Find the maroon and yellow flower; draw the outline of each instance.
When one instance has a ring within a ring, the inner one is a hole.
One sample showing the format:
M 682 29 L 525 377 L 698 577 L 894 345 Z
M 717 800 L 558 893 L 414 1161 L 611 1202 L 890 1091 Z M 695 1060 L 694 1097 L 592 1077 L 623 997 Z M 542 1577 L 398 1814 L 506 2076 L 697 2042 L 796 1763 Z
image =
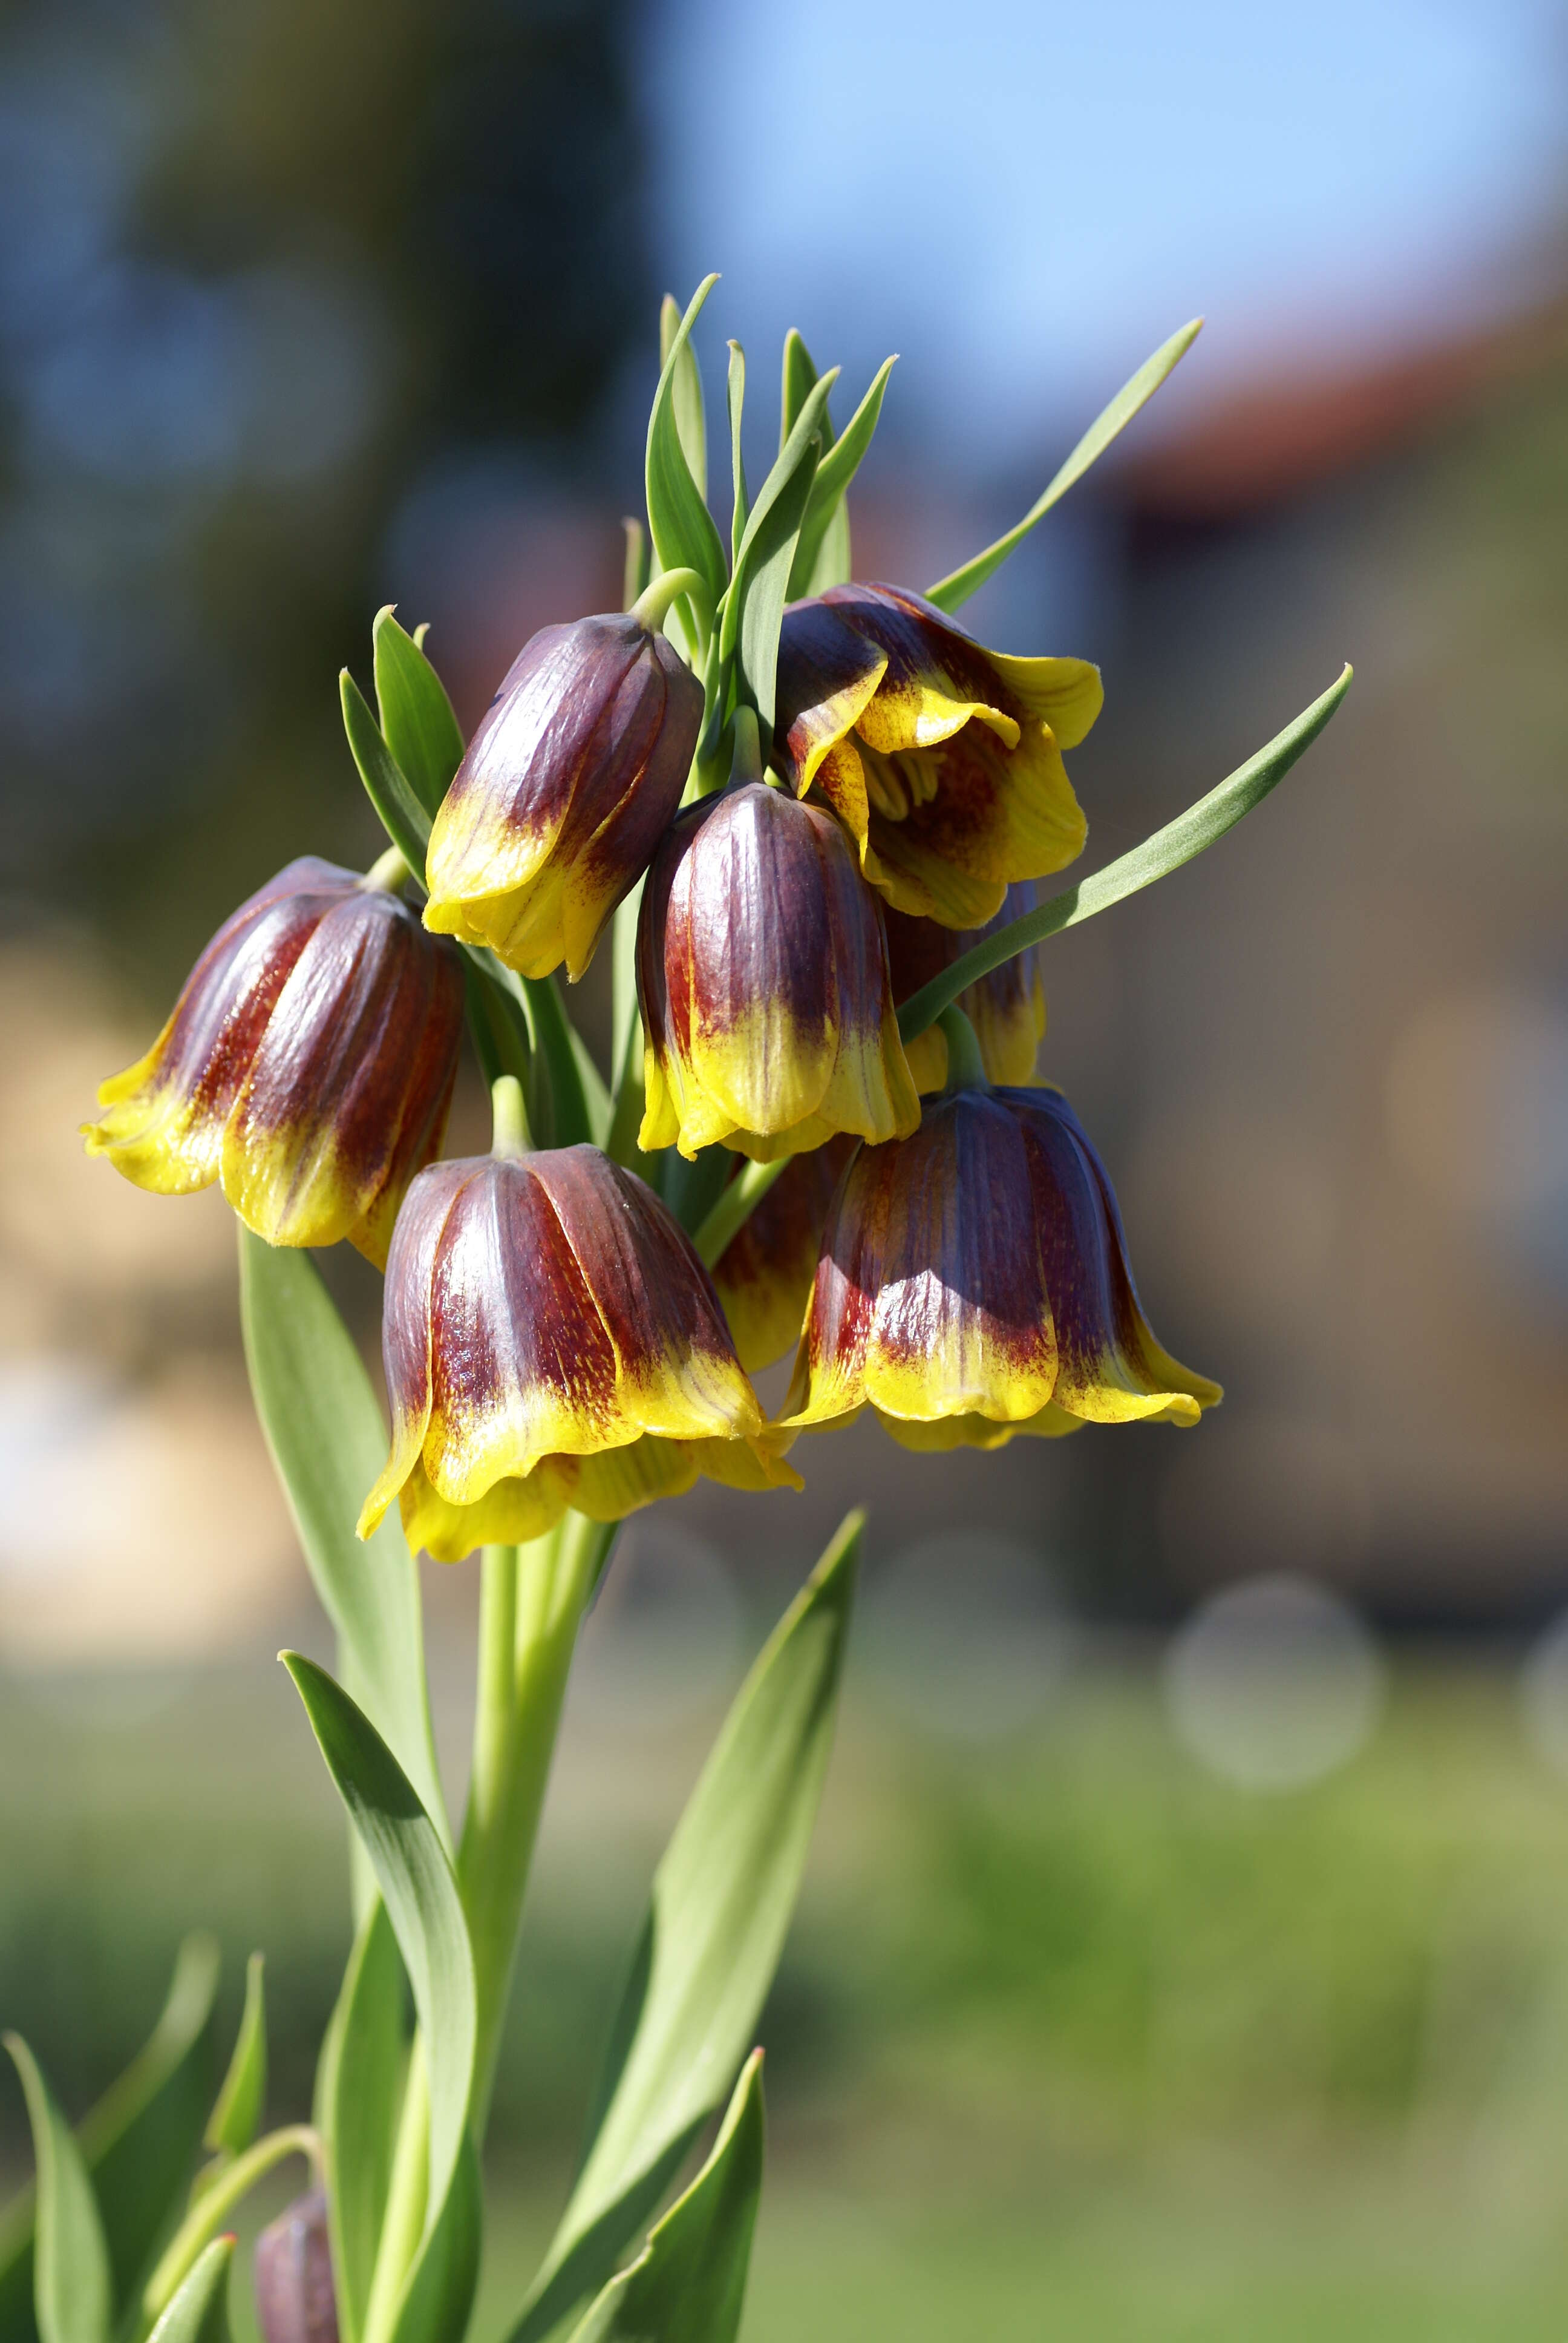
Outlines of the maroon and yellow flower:
M 1104 1170 L 1071 1110 L 1057 1091 L 1045 1089 L 952 1091 L 930 1103 L 915 1137 L 859 1151 L 835 1195 L 782 1423 L 787 1429 L 831 1428 L 869 1407 L 907 1448 L 997 1447 L 1019 1433 L 1052 1436 L 1091 1422 L 1162 1421 L 1187 1425 L 1221 1397 L 1219 1386 L 1177 1363 L 1158 1343 L 1142 1314 L 1130 1272 L 1119 1211 Z
M 427 859 L 427 927 L 496 950 L 509 966 L 530 977 L 544 977 L 564 962 L 571 980 L 581 976 L 614 910 L 641 875 L 680 800 L 704 714 L 702 688 L 668 640 L 629 613 L 588 618 L 539 630 L 519 654 L 472 740 L 432 827 Z
M 648 1187 L 590 1146 L 453 1161 L 431 1167 L 413 1184 L 399 1217 L 387 1265 L 382 1339 L 394 1433 L 388 1463 L 363 1507 L 359 1534 L 367 1535 L 397 1497 L 410 1545 L 443 1561 L 457 1561 L 483 1543 L 518 1543 L 546 1532 L 569 1505 L 600 1521 L 616 1520 L 658 1497 L 682 1493 L 701 1474 L 743 1489 L 798 1485 L 740 1366 L 709 1278 L 688 1238 Z
M 814 1281 L 823 1232 L 835 1189 L 859 1142 L 842 1134 L 815 1151 L 795 1156 L 753 1209 L 715 1264 L 712 1277 L 743 1368 L 753 1374 L 780 1359 L 797 1343 Z
M 1081 742 L 1101 710 L 1102 693 L 1098 669 L 1081 659 L 1009 657 L 984 649 L 949 617 L 919 596 L 892 587 L 841 586 L 786 609 L 779 647 L 775 759 L 799 795 L 813 789 L 833 806 L 857 841 L 862 872 L 896 909 L 961 929 L 980 927 L 999 912 L 1008 884 L 1056 871 L 1079 854 L 1086 826 L 1061 760 L 1061 751 Z
M 100 1088 L 101 1121 L 82 1127 L 85 1144 L 138 1186 L 164 1194 L 188 1194 L 217 1182 L 245 1224 L 275 1245 L 327 1246 L 346 1237 L 377 1265 L 385 1261 L 399 1204 L 411 1178 L 439 1151 L 456 1076 L 464 1011 L 462 969 L 454 948 L 426 934 L 416 913 L 388 889 L 314 857 L 293 861 L 235 912 L 202 953 L 162 1031 L 146 1055 Z
M 638 939 L 638 978 L 645 1039 L 645 1114 L 638 1142 L 646 1152 L 675 1144 L 686 1157 L 718 1141 L 760 1161 L 816 1148 L 839 1131 L 881 1141 L 915 1129 L 920 1104 L 896 1028 L 879 906 L 860 880 L 846 835 L 829 814 L 761 783 L 748 783 L 693 807 L 671 827 L 645 884 Z
M 1046 1005 L 1037 951 L 1026 951 L 1014 957 L 963 990 L 957 1001 L 975 1031 L 987 1078 L 994 1083 L 1020 1086 L 1032 1081 L 1039 1044 L 1046 1031 Z M 976 943 L 1035 908 L 1035 890 L 1030 881 L 1010 885 L 996 918 L 976 930 L 956 930 L 889 909 L 885 921 L 895 1004 L 900 1006 Z M 948 1043 L 939 1024 L 933 1024 L 904 1045 L 909 1064 L 921 1094 L 940 1091 L 948 1079 Z

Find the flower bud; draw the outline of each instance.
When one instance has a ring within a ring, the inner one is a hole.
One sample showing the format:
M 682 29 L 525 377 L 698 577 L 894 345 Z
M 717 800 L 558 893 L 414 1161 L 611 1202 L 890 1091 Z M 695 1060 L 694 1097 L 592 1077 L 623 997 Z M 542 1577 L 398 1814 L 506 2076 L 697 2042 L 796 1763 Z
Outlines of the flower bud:
M 1086 828 L 1060 754 L 1085 738 L 1103 698 L 1098 670 L 1081 659 L 1013 658 L 986 650 L 937 607 L 901 588 L 840 586 L 786 609 L 779 649 L 776 759 L 799 795 L 813 789 L 834 807 L 857 841 L 862 872 L 896 909 L 962 929 L 980 927 L 999 911 L 1009 882 L 1047 875 L 1070 862 L 1082 848 Z
M 387 1264 L 382 1338 L 393 1433 L 389 1462 L 366 1502 L 358 1529 L 367 1536 L 397 1495 L 410 1546 L 454 1562 L 485 1543 L 519 1543 L 545 1533 L 570 1505 L 599 1521 L 616 1520 L 658 1497 L 684 1492 L 700 1474 L 742 1488 L 799 1485 L 741 1369 L 708 1275 L 683 1231 L 647 1185 L 588 1145 L 522 1156 L 461 1159 L 432 1166 L 413 1184 L 399 1217 Z
M 1019 1086 L 1032 1082 L 1039 1043 L 1046 1029 L 1046 1004 L 1036 950 L 1017 956 L 965 989 L 957 999 L 975 1031 L 988 1079 L 994 1083 Z M 900 1006 L 971 947 L 1035 908 L 1035 888 L 1028 881 L 1012 884 L 997 916 L 977 930 L 956 930 L 888 909 L 885 921 L 895 1004 Z M 948 1078 L 948 1051 L 941 1027 L 934 1023 L 904 1045 L 911 1071 L 921 1095 L 941 1090 Z
M 703 719 L 703 689 L 668 640 L 629 614 L 591 617 L 538 631 L 519 653 L 472 740 L 433 824 L 427 851 L 426 926 L 495 950 L 507 964 L 530 977 L 546 977 L 564 961 L 572 981 L 581 976 L 614 910 L 641 875 L 679 803 Z
M 858 1141 L 841 1134 L 817 1150 L 793 1157 L 732 1238 L 714 1267 L 713 1281 L 743 1368 L 754 1374 L 785 1355 L 797 1342 L 814 1280 L 823 1230 L 834 1192 Z
M 930 1102 L 914 1137 L 858 1152 L 831 1208 L 782 1425 L 829 1429 L 869 1405 L 896 1439 L 908 1448 L 999 1447 L 1017 1433 L 1058 1435 L 1088 1422 L 1164 1421 L 1188 1426 L 1221 1398 L 1220 1387 L 1178 1364 L 1157 1342 L 1137 1302 L 1114 1194 L 1091 1143 L 1060 1093 L 1045 1089 L 961 1090 Z
M 101 1121 L 82 1127 L 85 1144 L 139 1186 L 166 1195 L 195 1192 L 216 1181 L 245 1224 L 275 1245 L 327 1246 L 346 1237 L 377 1265 L 384 1261 L 399 1203 L 411 1177 L 439 1151 L 456 1076 L 465 1007 L 461 969 L 455 949 L 425 934 L 417 916 L 397 895 L 315 857 L 294 861 L 235 912 L 201 955 L 162 1033 L 144 1058 L 100 1088 Z
M 814 1149 L 839 1131 L 882 1141 L 915 1129 L 920 1104 L 897 1031 L 879 908 L 859 877 L 849 840 L 829 812 L 761 783 L 748 783 L 690 809 L 668 831 L 647 879 L 638 935 L 638 980 L 645 1037 L 645 1114 L 638 1142 L 645 1152 L 675 1144 L 687 1158 L 718 1141 L 760 1161 Z
M 259 2237 L 254 2251 L 254 2276 L 257 2318 L 265 2343 L 338 2343 L 338 2325 L 330 2252 L 327 2197 L 319 2188 L 296 2199 Z

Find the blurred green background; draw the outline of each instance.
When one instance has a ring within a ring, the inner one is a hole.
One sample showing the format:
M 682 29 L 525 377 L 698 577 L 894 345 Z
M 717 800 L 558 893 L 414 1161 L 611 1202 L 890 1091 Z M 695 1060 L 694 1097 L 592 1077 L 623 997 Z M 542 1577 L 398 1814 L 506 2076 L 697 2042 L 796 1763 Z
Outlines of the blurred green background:
M 338 1821 L 272 1651 L 322 1634 L 245 1395 L 226 1207 L 145 1198 L 80 1156 L 95 1083 L 143 1048 L 196 949 L 237 899 L 297 850 L 367 860 L 377 840 L 338 732 L 335 683 L 385 600 L 417 620 L 468 724 L 534 627 L 613 603 L 655 368 L 658 297 L 725 270 L 699 337 L 715 416 L 727 333 L 747 340 L 762 462 L 779 339 L 794 324 L 853 397 L 889 348 L 903 352 L 854 508 L 857 575 L 923 583 L 1010 522 L 1120 379 L 1188 314 L 1210 323 L 1161 399 L 968 613 L 988 641 L 1101 659 L 1107 712 L 1071 765 L 1099 863 L 1233 768 L 1354 658 L 1356 690 L 1307 766 L 1213 858 L 1047 949 L 1045 1074 L 1069 1091 L 1116 1178 L 1149 1314 L 1177 1354 L 1225 1381 L 1226 1407 L 1191 1441 L 1148 1430 L 940 1460 L 896 1455 L 869 1427 L 802 1450 L 808 1493 L 761 1506 L 708 1488 L 630 1534 L 587 1644 L 551 1802 L 503 2083 L 487 2333 L 496 2333 L 560 2200 L 602 2026 L 653 1861 L 744 1663 L 848 1503 L 869 1501 L 868 1599 L 806 1901 L 765 2026 L 773 2146 L 747 2337 L 983 2336 L 1544 2338 L 1568 2320 L 1568 308 L 1563 295 L 1563 18 L 1549 0 L 1434 9 L 1417 0 L 1065 11 L 995 0 L 958 26 L 934 2 L 327 0 L 16 0 L 0 20 L 0 1010 L 9 1075 L 0 1154 L 0 2002 L 78 2112 L 146 2032 L 181 1932 L 218 1927 L 233 2008 L 246 1951 L 268 1951 L 276 2116 L 298 2113 L 347 1936 Z M 474 1575 L 429 1577 L 442 1749 L 461 1785 Z M 323 1265 L 372 1347 L 377 1280 L 336 1259 Z M 0 2180 L 25 2166 L 19 2095 L 0 2093 Z M 596 967 L 577 1005 L 599 1036 L 606 987 Z M 480 1127 L 470 1084 L 452 1147 Z

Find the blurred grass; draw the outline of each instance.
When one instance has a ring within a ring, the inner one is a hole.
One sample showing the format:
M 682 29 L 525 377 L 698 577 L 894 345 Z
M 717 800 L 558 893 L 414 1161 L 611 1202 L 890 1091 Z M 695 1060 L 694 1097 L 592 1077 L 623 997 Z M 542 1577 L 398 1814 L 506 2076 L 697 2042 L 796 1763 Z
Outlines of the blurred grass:
M 1361 1759 L 1316 1790 L 1261 1801 L 1209 1780 L 1171 1742 L 1149 1668 L 1095 1664 L 1030 1732 L 981 1745 L 936 1744 L 879 1715 L 869 1681 L 855 1678 L 801 1916 L 765 2025 L 772 2142 L 747 2343 L 861 2336 L 1101 2338 L 1362 2336 L 1487 2339 L 1561 2337 L 1568 2304 L 1568 1795 L 1524 1740 L 1509 1667 L 1404 1660 L 1383 1728 Z M 338 1817 L 280 1679 L 237 1670 L 164 1686 L 155 1713 L 114 1715 L 99 1689 L 12 1684 L 0 1715 L 0 2014 L 32 2037 L 75 2112 L 133 2048 L 156 2005 L 172 1944 L 188 1924 L 218 1926 L 236 2006 L 244 1951 L 266 1946 L 274 2042 L 273 2117 L 298 2113 L 346 1938 Z M 506 2063 L 483 2335 L 499 2335 L 561 2197 L 597 2046 L 650 1867 L 729 1689 L 708 1682 L 656 1721 L 578 1703 L 558 1768 Z M 15 2095 L 5 2097 L 6 2160 L 25 2160 Z

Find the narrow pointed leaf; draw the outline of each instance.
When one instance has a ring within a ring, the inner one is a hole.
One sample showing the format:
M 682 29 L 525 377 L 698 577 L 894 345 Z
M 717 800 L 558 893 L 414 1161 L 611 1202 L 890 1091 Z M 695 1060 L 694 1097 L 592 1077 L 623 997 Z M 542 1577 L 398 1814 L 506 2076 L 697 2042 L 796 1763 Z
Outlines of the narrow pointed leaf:
M 639 519 L 628 516 L 622 521 L 624 542 L 622 609 L 629 610 L 648 584 L 649 549 L 646 532 Z
M 466 1924 L 447 1848 L 408 1777 L 367 1716 L 326 1671 L 297 1652 L 283 1654 L 336 1785 L 373 1866 L 406 1968 L 424 2039 L 430 2101 L 427 2240 L 438 2224 L 464 2144 L 475 2055 L 476 2010 L 473 1966 Z
M 429 2226 L 406 2287 L 389 2343 L 452 2343 L 465 2335 L 477 2288 L 482 2243 L 482 2194 L 478 2161 L 471 2134 L 465 2130 L 452 2177 L 437 2217 Z
M 731 443 L 732 498 L 731 559 L 737 558 L 750 510 L 742 446 L 742 427 L 745 386 L 745 355 L 739 343 L 731 339 L 729 345 L 729 357 L 727 381 L 727 398 Z
M 462 734 L 444 685 L 423 649 L 397 622 L 391 605 L 378 612 L 373 629 L 374 672 L 381 729 L 389 754 L 428 817 L 438 811 L 465 749 Z
M 230 2343 L 227 2314 L 227 2287 L 236 2238 L 227 2233 L 214 2239 L 202 2253 L 151 2331 L 147 2343 Z
M 1204 320 L 1198 317 L 1175 333 L 1134 373 L 1081 437 L 1035 504 L 1017 525 L 979 555 L 927 589 L 927 598 L 947 612 L 955 611 L 995 572 L 1050 508 L 1092 465 L 1169 376 L 1196 338 Z
M 148 2040 L 79 2126 L 77 2138 L 91 2175 L 108 2247 L 116 2313 L 136 2296 L 164 2237 L 182 2206 L 212 2095 L 215 2054 L 213 2009 L 219 1971 L 218 1947 L 211 1936 L 195 1934 L 181 1945 L 166 2005 Z M 33 2237 L 35 2194 L 29 2187 L 0 2217 L 0 2343 L 35 2343 Z
M 710 275 L 699 287 L 671 339 L 650 415 L 646 453 L 646 490 L 649 529 L 661 570 L 689 566 L 705 578 L 715 601 L 723 591 L 726 577 L 723 548 L 683 447 L 676 407 L 676 377 L 694 323 L 717 277 Z
M 387 2195 L 406 2050 L 404 1969 L 386 1906 L 377 1896 L 362 1921 L 322 2047 L 315 2096 L 314 2119 L 324 2142 L 333 2263 L 337 2287 L 340 2343 L 359 2343 Z
M 734 2343 L 742 2313 L 748 2268 L 763 2173 L 764 2126 L 760 2051 L 756 2051 L 744 2066 L 711 2153 L 696 2179 L 651 2233 L 642 2256 L 608 2285 L 571 2336 L 571 2343 Z
M 706 501 L 708 483 L 706 417 L 699 370 L 689 339 L 680 336 L 681 310 L 672 296 L 665 295 L 660 316 L 661 367 L 676 353 L 672 389 L 673 410 L 683 453 L 698 492 Z
M 356 1346 L 313 1264 L 303 1251 L 274 1247 L 244 1230 L 240 1232 L 242 1329 L 256 1410 L 320 1598 L 337 1631 L 343 1676 L 406 1772 L 442 1837 L 449 1841 L 431 1732 L 426 1681 L 417 1570 L 395 1514 L 364 1542 L 354 1528 L 363 1499 L 385 1463 L 387 1443 L 382 1414 Z
M 204 2143 L 210 2151 L 238 2154 L 250 2146 L 256 2134 L 265 2102 L 267 2069 L 263 1954 L 253 1953 L 247 1964 L 245 1999 L 236 2039 L 230 2064 L 204 2136 Z
M 340 674 L 340 694 L 347 737 L 365 789 L 392 843 L 398 847 L 415 877 L 424 883 L 430 820 L 388 749 L 375 717 L 347 668 Z
M 770 746 L 775 709 L 778 642 L 795 551 L 819 458 L 828 401 L 837 372 L 823 377 L 809 393 L 784 449 L 759 490 L 744 531 L 721 623 L 720 655 L 736 650 L 746 695 L 758 714 L 765 756 Z
M 819 381 L 818 370 L 798 329 L 790 328 L 784 342 L 781 376 L 779 450 L 783 450 L 809 395 Z M 829 426 L 827 437 L 830 443 L 832 427 Z
M 822 591 L 827 584 L 845 582 L 848 577 L 848 528 L 844 502 L 847 491 L 874 436 L 895 355 L 885 361 L 843 433 L 828 447 L 818 466 L 797 547 L 789 586 L 789 598 Z M 842 546 L 829 548 L 827 540 L 836 522 L 842 521 Z M 818 575 L 826 567 L 835 573 L 829 577 Z
M 3 2038 L 21 2077 L 32 2131 L 36 2177 L 36 2225 L 35 2267 L 35 2309 L 41 2343 L 108 2343 L 113 2308 L 110 2258 L 93 2186 L 78 2144 L 65 2122 L 29 2048 L 19 2036 L 8 2034 Z
M 850 1515 L 760 1654 L 737 1699 L 656 1874 L 651 1902 L 617 2017 L 573 2195 L 515 2330 L 512 2343 L 533 2343 L 610 2276 L 623 2249 L 663 2195 L 703 2126 L 723 2103 L 753 2036 L 789 1924 L 826 1769 L 863 1519 Z
M 1354 670 L 1347 664 L 1336 682 L 1259 752 L 1193 806 L 1124 855 L 971 948 L 913 995 L 897 1012 L 900 1035 L 906 1042 L 922 1031 L 972 982 L 1054 933 L 1081 922 L 1163 878 L 1212 845 L 1267 796 L 1330 721 L 1350 688 Z

